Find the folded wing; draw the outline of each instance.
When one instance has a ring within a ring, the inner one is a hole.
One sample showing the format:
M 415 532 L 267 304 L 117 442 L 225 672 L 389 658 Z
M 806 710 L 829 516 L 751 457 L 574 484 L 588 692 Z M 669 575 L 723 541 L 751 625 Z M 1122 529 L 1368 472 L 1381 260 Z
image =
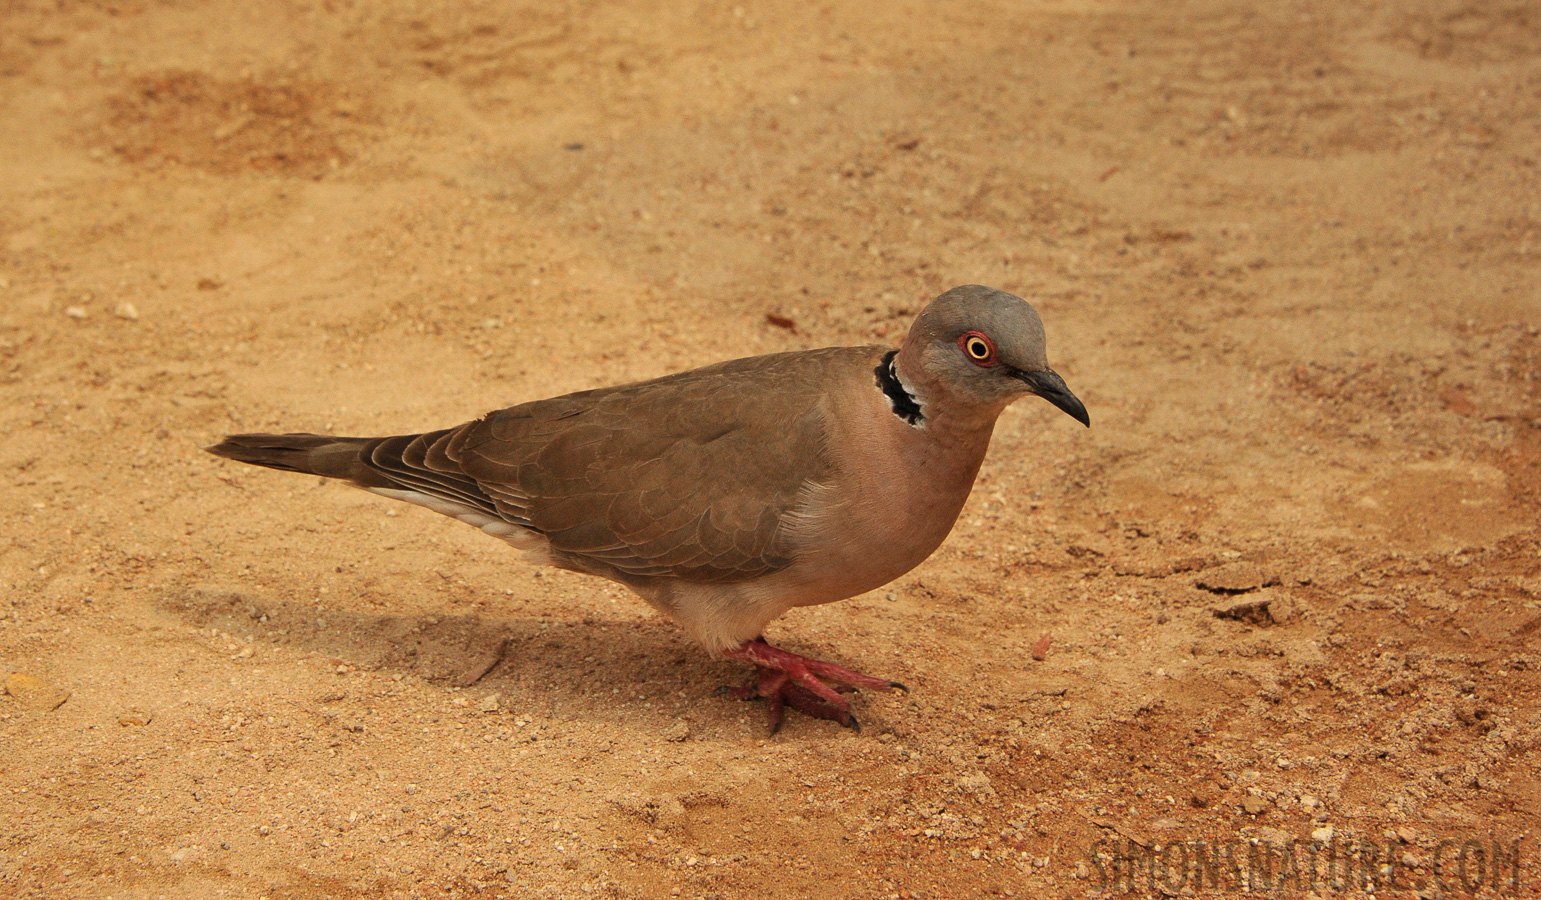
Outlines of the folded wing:
M 843 350 L 811 354 L 784 354 L 730 362 L 653 381 L 576 394 L 515 406 L 451 430 L 372 440 L 361 451 L 361 461 L 393 485 L 438 501 L 426 505 L 471 521 L 482 515 L 545 537 L 553 563 L 629 581 L 662 576 L 709 582 L 746 580 L 790 565 L 795 548 L 783 521 L 796 509 L 803 486 L 828 478 L 821 371 Z

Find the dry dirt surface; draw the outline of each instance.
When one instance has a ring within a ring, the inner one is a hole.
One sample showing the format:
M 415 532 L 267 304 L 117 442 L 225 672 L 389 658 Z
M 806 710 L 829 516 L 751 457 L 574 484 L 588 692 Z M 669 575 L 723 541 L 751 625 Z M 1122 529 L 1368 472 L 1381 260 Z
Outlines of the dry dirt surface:
M 0 895 L 18 898 L 390 897 L 1049 898 L 1150 894 L 1342 896 L 1376 882 L 1382 896 L 1541 895 L 1541 530 L 1541 8 L 1534 0 L 731 3 L 10 0 L 0 5 L 0 668 Z M 770 640 L 909 684 L 911 693 L 860 697 L 861 734 L 795 715 L 769 738 L 762 707 L 713 694 L 746 678 L 608 582 L 532 567 L 475 528 L 318 479 L 243 467 L 200 452 L 227 431 L 296 430 L 385 435 L 452 425 L 513 402 L 663 374 L 732 356 L 899 338 L 920 305 L 945 288 L 974 281 L 1029 297 L 1048 323 L 1051 358 L 1092 412 L 1090 432 L 1036 399 L 1009 410 L 958 528 L 932 560 L 880 592 L 783 617 Z

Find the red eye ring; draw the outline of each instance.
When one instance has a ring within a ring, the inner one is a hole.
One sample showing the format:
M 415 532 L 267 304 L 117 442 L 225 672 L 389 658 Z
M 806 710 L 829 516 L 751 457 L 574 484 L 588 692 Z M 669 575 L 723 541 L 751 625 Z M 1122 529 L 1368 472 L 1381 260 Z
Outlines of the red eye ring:
M 994 365 L 996 361 L 996 350 L 995 346 L 988 336 L 978 331 L 967 331 L 958 340 L 958 344 L 970 362 L 982 367 L 989 367 Z

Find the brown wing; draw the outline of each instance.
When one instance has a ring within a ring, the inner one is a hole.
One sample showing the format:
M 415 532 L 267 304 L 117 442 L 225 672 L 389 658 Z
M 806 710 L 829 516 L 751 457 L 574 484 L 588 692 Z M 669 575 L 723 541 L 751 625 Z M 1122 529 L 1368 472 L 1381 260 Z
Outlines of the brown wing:
M 634 578 L 670 576 L 696 581 L 738 581 L 788 566 L 792 550 L 780 522 L 795 507 L 805 483 L 827 480 L 829 470 L 824 448 L 823 389 L 851 355 L 869 356 L 865 350 L 835 349 L 738 360 L 653 381 L 569 395 L 505 409 L 452 430 L 380 441 L 367 456 L 373 467 L 404 486 L 468 505 L 546 536 L 555 561 L 584 571 Z

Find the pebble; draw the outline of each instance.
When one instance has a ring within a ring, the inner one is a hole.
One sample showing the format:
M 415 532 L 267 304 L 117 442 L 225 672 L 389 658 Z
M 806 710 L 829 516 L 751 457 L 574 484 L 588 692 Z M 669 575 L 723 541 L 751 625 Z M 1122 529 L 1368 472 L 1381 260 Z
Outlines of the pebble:
M 996 792 L 988 776 L 981 772 L 970 772 L 962 775 L 955 779 L 955 786 L 960 793 L 975 795 L 995 796 Z
M 56 687 L 33 675 L 17 672 L 7 676 L 5 683 L 6 691 L 24 705 L 40 711 L 51 711 L 63 704 L 71 695 L 70 691 Z
M 152 715 L 142 709 L 135 707 L 118 716 L 117 721 L 120 726 L 137 726 L 141 727 L 146 726 L 152 721 Z
M 684 741 L 689 738 L 691 733 L 689 725 L 684 720 L 677 720 L 663 731 L 661 735 L 665 741 L 678 742 Z
M 492 693 L 484 698 L 478 705 L 478 710 L 482 712 L 492 713 L 500 710 L 502 697 L 499 693 Z
M 1284 596 L 1274 596 L 1270 601 L 1267 607 L 1269 618 L 1277 625 L 1287 624 L 1298 616 L 1295 602 Z
M 1244 812 L 1250 815 L 1257 815 L 1264 811 L 1268 806 L 1267 801 L 1260 797 L 1249 795 L 1242 800 L 1241 807 Z
M 138 320 L 139 316 L 139 312 L 133 303 L 125 301 L 117 304 L 114 310 L 114 315 L 121 319 L 132 321 Z
M 1332 841 L 1335 831 L 1333 826 L 1327 825 L 1312 831 L 1311 835 L 1313 840 L 1324 844 Z
M 1213 608 L 1211 611 L 1214 617 L 1238 621 L 1253 625 L 1267 625 L 1273 622 L 1269 607 L 1276 598 L 1269 593 L 1256 594 Z
M 1195 584 L 1199 588 L 1216 592 L 1235 594 L 1247 592 L 1279 583 L 1279 578 L 1271 572 L 1266 572 L 1257 565 L 1249 563 L 1233 563 L 1206 570 L 1196 579 Z

